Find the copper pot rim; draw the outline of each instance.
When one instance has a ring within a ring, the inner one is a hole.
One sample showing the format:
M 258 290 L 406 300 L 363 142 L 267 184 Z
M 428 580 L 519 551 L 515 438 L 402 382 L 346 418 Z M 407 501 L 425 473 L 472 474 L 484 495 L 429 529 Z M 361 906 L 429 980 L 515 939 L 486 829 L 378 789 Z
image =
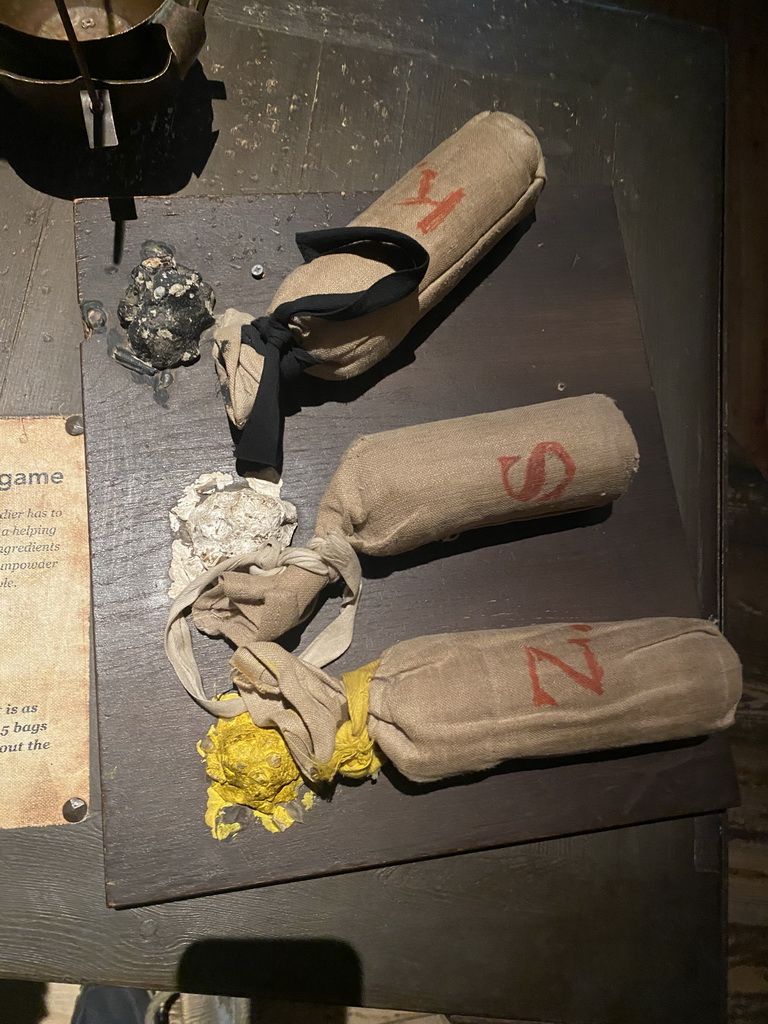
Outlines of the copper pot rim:
M 154 10 L 146 17 L 125 29 L 94 39 L 85 39 L 80 41 L 82 46 L 87 46 L 92 42 L 101 42 L 112 38 L 123 37 L 127 35 L 131 32 L 151 22 L 157 15 L 160 10 L 167 4 L 168 0 L 160 0 Z M 45 38 L 35 33 L 28 32 L 4 21 L 0 17 L 0 28 L 7 28 L 14 32 L 33 40 L 37 40 Z M 66 39 L 54 39 L 53 42 L 61 42 L 65 45 L 69 45 Z

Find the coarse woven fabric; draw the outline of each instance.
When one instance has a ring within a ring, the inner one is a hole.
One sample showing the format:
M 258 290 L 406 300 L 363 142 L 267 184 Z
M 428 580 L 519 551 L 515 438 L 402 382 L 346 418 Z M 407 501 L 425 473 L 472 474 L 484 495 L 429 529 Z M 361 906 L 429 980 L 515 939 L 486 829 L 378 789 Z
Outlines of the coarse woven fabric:
M 377 556 L 394 555 L 477 528 L 605 505 L 624 494 L 638 465 L 638 450 L 632 430 L 613 400 L 603 395 L 586 395 L 524 407 L 406 427 L 362 437 L 347 450 L 319 505 L 315 538 L 329 542 L 341 535 L 355 551 Z M 216 583 L 196 599 L 192 616 L 197 627 L 209 635 L 223 635 L 239 646 L 277 638 L 306 618 L 329 579 L 291 564 L 274 575 L 253 575 L 246 572 L 223 572 Z
M 638 450 L 632 430 L 613 400 L 604 395 L 585 395 L 529 406 L 405 427 L 360 438 L 347 450 L 319 506 L 316 527 L 318 537 L 341 531 L 355 549 L 376 557 L 397 554 L 471 529 L 605 505 L 623 495 L 638 465 Z
M 298 345 L 322 362 L 306 371 L 327 380 L 343 380 L 359 375 L 385 357 L 401 341 L 418 320 L 455 287 L 477 261 L 532 210 L 545 181 L 544 161 L 537 137 L 524 122 L 510 114 L 498 111 L 479 113 L 435 149 L 354 220 L 350 226 L 391 228 L 413 236 L 429 251 L 430 264 L 417 292 L 375 313 L 344 322 L 330 322 L 314 317 L 301 317 L 294 329 Z M 285 302 L 309 295 L 364 291 L 393 269 L 374 248 L 366 256 L 348 253 L 325 255 L 295 269 L 278 288 L 268 312 Z M 241 325 L 251 319 L 248 314 L 228 310 L 213 332 L 213 354 L 231 422 L 242 429 L 250 413 L 261 376 L 263 357 L 248 345 L 241 344 Z
M 567 755 L 705 735 L 731 726 L 741 691 L 741 668 L 734 650 L 711 621 L 685 618 L 644 618 L 636 621 L 533 625 L 518 628 L 427 636 L 403 641 L 383 652 L 369 684 L 368 732 L 379 748 L 403 775 L 419 783 L 486 770 L 510 759 Z M 325 761 L 345 715 L 344 683 L 269 642 L 233 656 L 233 677 L 256 724 L 278 726 L 303 772 L 311 779 L 315 764 Z

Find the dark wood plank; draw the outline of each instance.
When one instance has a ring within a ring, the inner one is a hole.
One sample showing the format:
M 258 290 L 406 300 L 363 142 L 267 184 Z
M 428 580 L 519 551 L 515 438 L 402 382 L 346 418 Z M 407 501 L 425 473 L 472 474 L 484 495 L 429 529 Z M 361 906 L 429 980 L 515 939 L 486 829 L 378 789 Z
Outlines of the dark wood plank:
M 719 305 L 721 269 L 719 255 L 722 236 L 722 185 L 702 178 L 702 167 L 714 166 L 723 159 L 723 96 L 713 96 L 705 106 L 710 122 L 683 136 L 677 129 L 680 120 L 674 105 L 657 114 L 648 128 L 656 142 L 641 141 L 620 119 L 617 125 L 614 170 L 615 192 L 630 259 L 630 269 L 645 336 L 660 340 L 658 345 L 649 345 L 649 357 L 666 437 L 683 429 L 690 443 L 669 453 L 683 519 L 690 533 L 689 555 L 694 566 L 705 607 L 713 613 L 723 603 L 716 579 L 707 578 L 706 566 L 718 555 L 722 541 L 711 511 L 722 506 L 723 460 L 708 458 L 692 439 L 696 436 L 718 437 L 722 432 L 721 396 L 713 393 L 710 403 L 701 403 L 694 396 L 720 375 L 719 326 L 704 312 Z M 657 165 L 645 158 L 649 147 L 664 146 L 665 158 L 676 170 L 677 186 L 699 207 L 690 230 L 682 234 L 672 227 L 676 192 L 656 190 Z M 696 302 L 680 304 L 678 268 L 688 264 L 692 248 L 710 254 Z M 685 71 L 703 94 L 712 65 L 691 56 Z M 695 481 L 709 497 L 706 504 L 691 497 Z M 682 151 L 694 145 L 699 161 L 687 164 Z M 686 347 L 696 348 L 696 362 L 684 368 Z M 686 373 L 690 387 L 681 392 L 679 381 Z M 664 253 L 663 261 L 653 261 L 654 254 Z M 649 205 L 655 207 L 649 219 Z
M 768 1004 L 768 986 L 766 982 L 765 966 L 768 961 L 768 948 L 766 928 L 761 924 L 733 927 L 729 947 L 729 992 L 728 1019 L 731 1024 L 763 1024 L 766 1018 L 766 1008 Z
M 22 967 L 29 978 L 114 982 L 169 989 L 183 980 L 187 989 L 260 996 L 267 989 L 259 970 L 259 935 L 275 938 L 275 949 L 287 940 L 329 937 L 353 950 L 360 965 L 360 1003 L 483 1015 L 628 1024 L 673 1020 L 691 1024 L 720 1021 L 720 957 L 715 914 L 706 928 L 691 908 L 718 907 L 718 876 L 693 866 L 693 821 L 685 819 L 425 862 L 134 910 L 108 911 L 93 879 L 82 888 L 82 865 L 99 861 L 100 837 L 96 820 L 71 838 L 64 861 L 53 829 L 16 834 L 3 867 L 17 881 L 16 900 L 38 911 L 5 919 L 0 969 L 6 977 Z M 309 960 L 305 980 L 278 994 L 281 999 L 311 1000 L 319 985 Z M 40 904 L 40 881 L 26 869 L 29 859 L 59 865 L 46 884 L 47 904 Z M 540 942 L 542 907 L 558 907 L 558 923 Z M 334 1001 L 346 1002 L 350 985 L 347 977 L 336 977 Z M 717 816 L 710 816 L 708 841 L 716 858 L 719 841 Z M 88 926 L 81 923 L 85 896 Z M 198 953 L 219 952 L 210 962 Z M 200 968 L 194 979 L 185 965 Z M 690 985 L 679 984 L 683 970 Z M 243 941 L 230 947 L 225 938 Z
M 39 251 L 40 242 L 51 206 L 51 199 L 32 190 L 19 179 L 7 165 L 0 164 L 0 188 L 3 199 L 2 234 L 2 245 L 0 249 L 0 396 L 5 389 L 6 374 L 13 361 L 24 362 L 24 348 L 17 348 L 20 321 L 30 299 L 29 291 Z M 33 296 L 32 301 L 39 301 L 39 296 Z
M 339 787 L 330 804 L 317 807 L 303 825 L 276 837 L 254 828 L 221 847 L 202 825 L 206 779 L 194 746 L 210 722 L 182 691 L 162 654 L 168 556 L 167 513 L 186 484 L 210 469 L 234 470 L 231 441 L 210 357 L 178 373 L 167 406 L 159 407 L 92 338 L 83 348 L 98 678 L 109 901 L 116 906 L 421 857 L 718 808 L 735 798 L 721 740 L 646 754 L 512 766 L 465 785 L 415 786 L 387 771 L 374 787 Z M 699 613 L 669 475 L 610 190 L 570 191 L 551 188 L 538 210 L 538 221 L 504 260 L 504 249 L 456 297 L 374 374 L 344 386 L 308 380 L 286 429 L 285 489 L 301 513 L 300 538 L 309 539 L 316 505 L 346 447 L 362 432 L 588 392 L 593 389 L 615 396 L 637 433 L 642 466 L 628 496 L 606 515 L 583 515 L 473 534 L 399 559 L 370 559 L 355 641 L 337 670 L 364 664 L 401 638 L 438 632 L 562 621 Z M 103 274 L 112 241 L 99 201 L 77 204 L 80 295 L 114 310 L 138 253 L 139 237 L 159 238 L 176 246 L 180 257 L 214 277 L 220 304 L 265 309 L 264 297 L 296 262 L 291 243 L 294 229 L 346 222 L 368 200 L 328 196 L 142 201 L 126 242 L 126 263 L 116 275 Z M 212 687 L 226 686 L 228 647 L 207 642 L 203 659 Z M 270 281 L 255 289 L 239 249 L 262 250 Z M 158 771 L 175 780 L 173 800 L 150 783 Z M 125 545 L 119 525 L 128 507 L 136 544 Z M 153 758 L 137 760 L 131 752 L 142 745 Z M 178 742 L 163 742 L 169 720 Z M 115 505 L 115 487 L 126 499 Z
M 207 193 L 294 191 L 300 188 L 320 67 L 321 42 L 307 40 L 299 43 L 289 34 L 245 30 L 239 21 L 211 18 L 208 45 L 212 55 L 206 66 L 210 78 L 223 83 L 227 100 L 214 100 L 214 130 L 218 133 L 217 142 L 205 167 L 203 180 L 195 190 Z
M 729 430 L 750 455 L 763 474 L 768 476 L 768 341 L 765 327 L 768 317 L 768 298 L 762 285 L 768 270 L 768 210 L 756 199 L 768 165 L 768 108 L 764 99 L 768 86 L 768 11 L 762 3 L 739 1 L 726 6 L 725 26 L 728 34 L 730 80 L 728 109 L 729 143 L 726 170 L 728 186 L 726 213 L 725 319 L 728 342 L 727 350 Z
M 766 703 L 768 672 L 764 647 L 766 609 L 763 582 L 766 567 L 765 536 L 768 487 L 749 463 L 768 470 L 768 431 L 765 424 L 768 395 L 765 329 L 766 291 L 755 283 L 764 279 L 767 263 L 765 209 L 754 201 L 768 161 L 765 144 L 768 110 L 764 101 L 768 36 L 768 11 L 758 0 L 635 0 L 632 5 L 716 27 L 725 33 L 729 55 L 728 115 L 724 267 L 724 323 L 727 340 L 727 423 L 730 434 L 739 442 L 731 446 L 726 569 L 726 629 L 745 666 L 745 696 L 731 737 L 742 793 L 741 806 L 731 813 L 730 878 L 729 1020 L 736 1024 L 748 1024 L 765 1019 L 768 1009 L 768 986 L 765 974 L 768 927 L 768 824 L 766 820 L 768 786 L 763 765 L 766 734 Z
M 40 238 L 34 270 L 20 313 L 15 346 L 0 387 L 0 416 L 56 413 L 72 414 L 80 411 L 82 406 L 80 378 L 78 367 L 82 332 L 78 307 L 73 249 L 74 236 L 70 203 L 51 202 Z
M 765 641 L 768 609 L 765 580 L 768 569 L 768 483 L 741 452 L 732 451 L 728 495 L 728 524 L 727 631 L 742 659 L 745 672 L 745 691 L 735 727 L 731 732 L 741 791 L 741 804 L 730 813 L 729 872 L 729 1019 L 735 1024 L 752 1024 L 765 1018 L 768 1007 L 768 987 L 765 974 L 768 948 L 768 779 L 764 754 L 768 732 L 768 658 Z
M 696 25 L 716 28 L 724 33 L 729 53 L 727 171 L 724 280 L 725 300 L 724 317 L 728 341 L 728 393 L 729 431 L 764 473 L 768 475 L 768 367 L 764 326 L 767 313 L 765 292 L 758 282 L 764 281 L 768 259 L 765 205 L 754 202 L 768 162 L 766 144 L 768 109 L 763 99 L 768 81 L 768 63 L 765 58 L 768 41 L 768 12 L 761 0 L 622 0 L 621 7 L 688 20 Z
M 411 63 L 407 58 L 364 50 L 324 46 L 317 75 L 317 83 L 312 102 L 311 120 L 305 161 L 301 171 L 300 186 L 301 191 L 380 189 L 398 178 L 400 144 L 404 136 L 403 125 L 408 96 Z

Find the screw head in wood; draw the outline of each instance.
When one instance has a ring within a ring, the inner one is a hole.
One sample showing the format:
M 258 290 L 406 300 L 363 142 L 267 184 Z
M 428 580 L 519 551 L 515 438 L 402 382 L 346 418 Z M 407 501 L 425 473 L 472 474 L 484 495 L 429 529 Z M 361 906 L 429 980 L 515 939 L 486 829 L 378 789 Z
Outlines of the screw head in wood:
M 106 328 L 108 317 L 102 303 L 96 300 L 90 300 L 82 303 L 81 308 L 82 315 L 86 325 L 89 330 L 94 333 L 102 333 Z
M 82 436 L 84 431 L 83 415 L 77 414 L 68 418 L 65 423 L 65 428 L 68 433 L 73 436 Z
M 65 820 L 72 823 L 82 821 L 85 817 L 88 811 L 88 805 L 82 798 L 74 797 L 66 801 L 62 809 L 62 813 Z
M 251 267 L 251 273 L 252 277 L 256 279 L 260 279 L 264 277 L 265 273 L 265 268 L 260 264 L 256 264 Z

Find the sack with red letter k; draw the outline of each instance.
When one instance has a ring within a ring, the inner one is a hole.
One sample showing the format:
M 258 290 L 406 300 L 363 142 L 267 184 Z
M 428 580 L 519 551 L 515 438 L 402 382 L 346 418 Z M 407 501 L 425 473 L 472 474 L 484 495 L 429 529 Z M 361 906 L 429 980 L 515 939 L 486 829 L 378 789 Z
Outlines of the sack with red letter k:
M 510 114 L 496 111 L 477 114 L 409 171 L 346 227 L 300 232 L 295 241 L 304 261 L 280 285 L 265 315 L 257 317 L 231 309 L 218 319 L 213 332 L 213 353 L 229 418 L 243 432 L 236 450 L 237 457 L 251 463 L 279 466 L 281 459 L 280 393 L 301 372 L 327 380 L 345 380 L 359 375 L 383 359 L 507 232 L 532 212 L 546 177 L 539 140 L 525 123 Z

